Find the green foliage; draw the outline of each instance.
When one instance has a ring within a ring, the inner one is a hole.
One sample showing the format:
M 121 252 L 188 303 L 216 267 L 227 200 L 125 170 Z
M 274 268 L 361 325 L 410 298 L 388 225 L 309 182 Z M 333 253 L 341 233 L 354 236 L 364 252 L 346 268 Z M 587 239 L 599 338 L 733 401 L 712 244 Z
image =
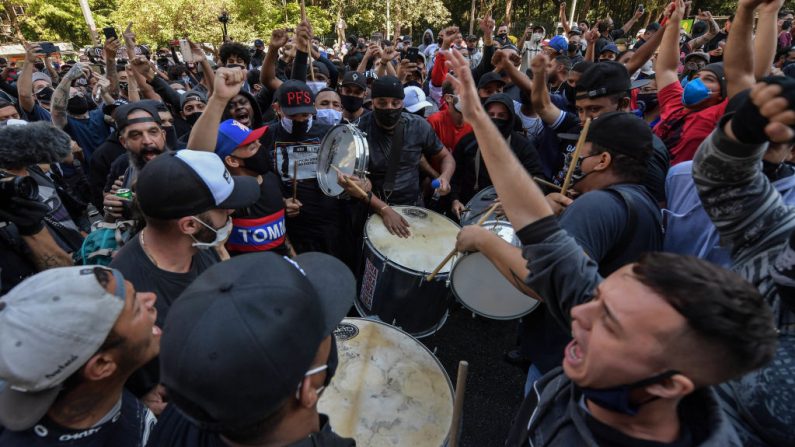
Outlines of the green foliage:
M 23 36 L 30 41 L 64 41 L 83 45 L 90 44 L 90 35 L 77 0 L 17 0 L 12 4 L 24 6 L 25 10 L 25 16 L 18 16 L 18 20 Z M 109 23 L 108 16 L 115 7 L 115 0 L 89 0 L 89 5 L 94 12 L 94 17 L 97 27 L 101 32 L 101 28 Z

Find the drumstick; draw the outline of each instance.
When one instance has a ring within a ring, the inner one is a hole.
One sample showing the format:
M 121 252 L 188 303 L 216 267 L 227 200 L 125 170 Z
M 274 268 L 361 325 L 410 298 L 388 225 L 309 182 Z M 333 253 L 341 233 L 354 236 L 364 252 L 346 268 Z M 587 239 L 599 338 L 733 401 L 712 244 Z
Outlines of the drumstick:
M 457 374 L 455 393 L 454 406 L 449 441 L 449 447 L 456 447 L 460 433 L 460 424 L 463 412 L 463 406 L 468 370 L 468 362 L 463 360 L 459 362 Z
M 315 74 L 313 69 L 312 60 L 312 51 L 311 53 L 312 44 L 311 39 L 307 42 L 308 63 L 310 71 L 310 74 L 312 81 L 315 81 Z M 300 0 L 301 21 L 305 21 L 306 19 L 305 0 Z
M 297 189 L 298 183 L 297 174 L 298 164 L 298 160 L 294 160 L 293 169 L 293 191 L 292 198 L 294 202 L 296 201 L 297 197 Z
M 545 180 L 541 178 L 533 176 L 532 179 L 538 183 L 554 189 L 560 192 L 561 188 L 561 187 Z
M 565 196 L 567 192 L 570 185 L 572 175 L 575 167 L 579 159 L 579 155 L 584 145 L 585 141 L 591 121 L 589 117 L 585 122 L 577 143 L 575 149 L 574 153 L 569 166 L 567 172 L 563 185 L 561 189 L 561 194 Z
M 447 263 L 457 252 L 457 248 L 453 248 L 453 249 L 431 273 L 426 277 L 426 281 L 430 281 L 434 279 L 439 272 Z M 492 214 L 501 203 L 494 203 L 481 217 L 475 225 L 479 226 L 483 224 L 486 220 L 488 216 Z
M 342 176 L 344 182 L 349 185 L 352 185 L 357 192 L 362 195 L 362 197 L 366 198 L 367 197 L 367 193 L 356 183 L 349 180 L 339 168 L 332 164 L 330 166 L 339 174 Z

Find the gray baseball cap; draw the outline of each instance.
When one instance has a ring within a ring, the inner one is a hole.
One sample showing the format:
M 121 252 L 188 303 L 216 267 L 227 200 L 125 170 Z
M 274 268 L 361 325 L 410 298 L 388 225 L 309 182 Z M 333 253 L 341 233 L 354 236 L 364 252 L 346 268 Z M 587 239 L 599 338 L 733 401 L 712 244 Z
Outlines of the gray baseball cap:
M 0 426 L 16 431 L 28 429 L 44 416 L 57 397 L 63 382 L 82 367 L 101 347 L 114 325 L 125 304 L 125 282 L 120 272 L 97 266 L 76 266 L 46 270 L 26 279 L 0 299 Z M 115 294 L 107 292 L 97 279 L 94 269 L 105 269 L 112 273 L 116 280 Z

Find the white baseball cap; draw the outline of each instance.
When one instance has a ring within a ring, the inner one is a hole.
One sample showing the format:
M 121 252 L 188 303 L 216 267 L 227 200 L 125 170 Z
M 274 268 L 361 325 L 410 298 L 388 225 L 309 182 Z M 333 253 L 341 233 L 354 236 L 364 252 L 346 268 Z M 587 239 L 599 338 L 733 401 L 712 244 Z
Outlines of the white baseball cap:
M 408 112 L 414 113 L 424 108 L 433 106 L 429 101 L 428 103 L 425 93 L 418 87 L 414 86 L 404 87 L 404 107 Z

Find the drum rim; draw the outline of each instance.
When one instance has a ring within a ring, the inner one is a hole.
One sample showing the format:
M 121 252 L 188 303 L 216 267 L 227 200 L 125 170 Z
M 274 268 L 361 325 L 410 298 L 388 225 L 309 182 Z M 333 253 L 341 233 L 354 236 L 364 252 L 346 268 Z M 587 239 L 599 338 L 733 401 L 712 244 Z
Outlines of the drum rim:
M 330 145 L 329 138 L 338 131 L 343 128 L 350 130 L 354 144 L 356 153 L 354 170 L 353 175 L 359 175 L 366 171 L 369 161 L 369 145 L 366 139 L 366 134 L 353 124 L 345 124 L 339 123 L 328 130 L 321 141 L 318 151 L 318 168 L 320 163 L 321 153 L 327 151 Z M 326 196 L 336 198 L 344 194 L 345 190 L 334 182 L 327 182 L 327 174 L 316 168 L 316 179 L 321 190 Z M 336 185 L 342 190 L 337 194 L 332 194 L 326 191 L 332 190 L 331 185 Z
M 472 202 L 481 194 L 485 195 L 485 191 L 493 190 L 496 195 L 496 188 L 492 185 L 491 185 L 484 188 L 479 191 L 469 200 L 465 206 L 468 210 Z M 461 220 L 462 224 L 460 225 L 464 226 L 465 224 L 463 224 L 465 214 L 468 216 L 471 211 L 465 211 L 461 216 L 460 222 Z M 496 216 L 496 213 L 492 212 L 491 214 Z M 471 222 L 466 225 L 473 224 Z M 476 216 L 481 217 L 482 215 Z
M 539 306 L 541 301 L 528 295 L 522 294 L 535 301 L 535 304 L 528 310 L 520 314 L 511 317 L 490 315 L 482 311 L 474 309 L 470 304 L 460 297 L 454 284 L 454 273 L 459 263 L 470 255 L 479 252 L 472 252 L 459 257 L 454 264 L 449 277 L 450 289 L 453 295 L 459 303 L 467 309 L 476 314 L 485 318 L 496 320 L 506 321 L 513 320 L 524 317 L 534 311 Z
M 396 328 L 417 339 L 421 339 L 432 335 L 439 331 L 445 324 L 449 316 L 450 311 L 448 306 L 441 318 L 435 325 L 433 328 L 425 330 L 417 334 L 413 334 L 406 331 L 400 327 L 389 323 L 381 319 L 379 315 L 375 314 L 368 314 L 359 306 L 362 306 L 357 295 L 357 299 L 354 299 L 354 307 L 360 316 L 361 317 L 345 317 L 348 318 L 358 318 L 372 321 L 376 321 Z
M 347 316 L 340 321 L 340 324 L 348 320 L 357 320 L 370 322 L 379 324 L 395 330 L 405 335 L 406 335 L 424 349 L 438 366 L 447 383 L 450 393 L 452 406 L 454 407 L 455 403 L 455 390 L 451 378 L 442 364 L 435 354 L 416 337 L 406 332 L 400 328 L 389 324 L 383 321 L 365 317 L 347 317 Z M 446 445 L 450 437 L 452 427 L 450 426 L 444 439 L 444 445 Z M 451 411 L 451 424 L 452 426 L 453 411 Z
M 377 249 L 372 242 L 367 230 L 368 225 L 371 219 L 378 214 L 372 213 L 367 219 L 364 225 L 363 238 L 365 243 L 372 248 L 373 252 L 383 261 L 390 264 L 407 273 L 415 275 L 422 275 L 424 277 L 430 273 L 430 271 L 422 271 L 403 266 L 392 261 Z M 397 212 L 398 209 L 408 208 L 419 209 L 424 211 L 433 213 L 445 219 L 456 227 L 460 231 L 462 227 L 450 218 L 442 214 L 426 208 L 415 206 L 403 205 L 390 206 Z M 441 269 L 433 280 L 441 280 L 446 278 L 452 270 L 454 264 L 447 270 Z M 440 256 L 440 262 L 442 259 Z

